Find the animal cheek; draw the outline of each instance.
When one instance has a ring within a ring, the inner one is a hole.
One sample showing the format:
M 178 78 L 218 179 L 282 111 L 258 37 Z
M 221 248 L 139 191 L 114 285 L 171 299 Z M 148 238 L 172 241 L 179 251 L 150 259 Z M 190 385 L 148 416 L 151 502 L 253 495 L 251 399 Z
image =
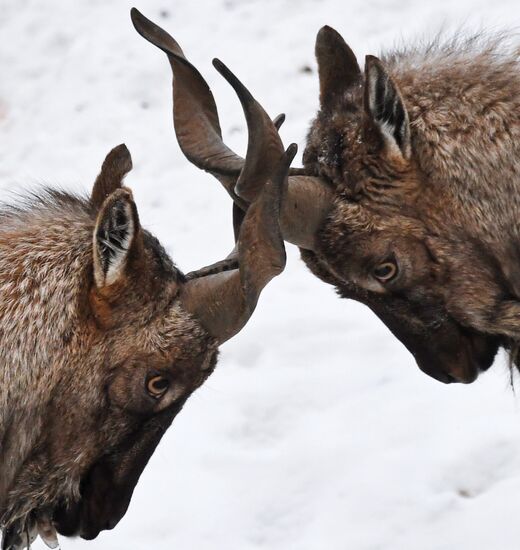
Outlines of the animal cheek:
M 355 283 L 356 285 L 368 291 L 379 294 L 384 294 L 388 292 L 388 289 L 384 285 L 373 279 L 369 278 L 362 279 L 364 280 L 358 279 Z
M 126 382 L 123 378 L 118 376 L 111 382 L 109 386 L 108 391 L 109 398 L 111 403 L 123 408 L 128 401 L 132 399 L 132 395 L 129 394 L 128 388 Z
M 407 296 L 411 302 L 415 302 L 420 304 L 427 301 L 436 303 L 443 302 L 442 297 L 437 295 L 431 291 L 419 286 L 411 286 L 407 292 Z
M 128 412 L 141 413 L 146 413 L 151 411 L 154 406 L 154 402 L 145 393 L 145 385 L 144 378 L 141 372 L 132 373 L 122 372 L 115 376 L 108 388 L 108 394 L 111 405 L 115 406 Z
M 157 403 L 154 409 L 156 413 L 160 412 L 171 406 L 182 398 L 184 397 L 188 397 L 186 394 L 186 388 L 181 384 L 173 384 L 168 391 Z
M 485 332 L 489 331 L 490 327 L 490 320 L 489 311 L 496 311 L 496 301 L 487 296 L 485 292 L 467 291 L 463 289 L 457 289 L 460 291 L 451 293 L 447 303 L 448 312 L 460 323 L 464 325 L 471 326 L 477 330 Z

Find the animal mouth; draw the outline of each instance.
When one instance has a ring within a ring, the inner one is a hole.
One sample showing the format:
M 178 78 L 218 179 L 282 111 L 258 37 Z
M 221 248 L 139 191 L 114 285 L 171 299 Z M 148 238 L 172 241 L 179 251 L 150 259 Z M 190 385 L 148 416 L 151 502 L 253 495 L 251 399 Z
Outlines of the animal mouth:
M 470 384 L 476 380 L 481 373 L 489 369 L 493 363 L 500 344 L 496 338 L 459 327 L 456 345 L 443 350 L 441 344 L 436 352 L 431 351 L 416 357 L 417 364 L 421 370 L 438 381 L 447 384 L 455 383 Z
M 60 535 L 68 537 L 79 536 L 86 540 L 95 539 L 101 531 L 113 529 L 124 515 L 129 505 L 132 491 L 120 494 L 116 488 L 109 487 L 106 483 L 101 485 L 87 482 L 82 488 L 82 497 L 80 501 L 57 506 L 54 512 L 53 518 L 56 529 Z
M 137 464 L 136 473 L 125 470 L 121 484 L 115 481 L 117 474 L 111 461 L 112 457 L 107 456 L 90 467 L 81 479 L 77 490 L 70 492 L 61 490 L 46 502 L 38 504 L 34 502 L 32 510 L 28 501 L 23 510 L 9 515 L 4 513 L 3 520 L 0 526 L 1 550 L 21 550 L 29 547 L 38 536 L 50 548 L 59 548 L 58 534 L 67 537 L 79 536 L 88 540 L 96 538 L 101 531 L 114 528 L 126 512 L 138 477 L 145 464 Z M 125 462 L 125 456 L 118 454 L 114 460 L 119 464 Z

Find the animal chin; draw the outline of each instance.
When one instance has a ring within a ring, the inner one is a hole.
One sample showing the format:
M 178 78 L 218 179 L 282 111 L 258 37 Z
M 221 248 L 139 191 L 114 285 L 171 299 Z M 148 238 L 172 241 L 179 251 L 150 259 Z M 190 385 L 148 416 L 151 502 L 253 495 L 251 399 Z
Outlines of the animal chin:
M 471 332 L 461 329 L 457 349 L 445 351 L 439 350 L 435 353 L 428 353 L 426 357 L 416 356 L 417 364 L 421 370 L 438 381 L 448 384 L 453 383 L 469 384 L 475 381 L 481 373 L 489 369 L 493 362 L 500 343 L 495 338 L 485 335 Z
M 78 536 L 87 540 L 91 540 L 97 537 L 101 531 L 113 529 L 124 515 L 130 502 L 131 492 L 124 498 L 115 498 L 111 491 L 103 492 L 103 496 L 95 490 L 87 490 L 86 494 L 80 501 L 63 506 L 58 506 L 54 512 L 54 523 L 59 534 L 67 537 Z
M 88 540 L 96 538 L 101 531 L 113 529 L 124 516 L 130 503 L 133 492 L 146 465 L 163 435 L 185 403 L 185 398 L 162 412 L 153 416 L 133 432 L 117 447 L 94 463 L 85 474 L 80 483 L 80 499 L 67 505 L 63 504 L 56 508 L 53 519 L 59 534 L 66 536 L 79 536 Z
M 60 535 L 68 537 L 79 536 L 84 539 L 89 540 L 95 539 L 101 531 L 114 528 L 121 518 L 115 516 L 111 519 L 103 515 L 99 514 L 95 516 L 91 513 L 89 502 L 83 500 L 66 507 L 59 507 L 55 510 L 54 517 L 54 522 L 57 531 Z

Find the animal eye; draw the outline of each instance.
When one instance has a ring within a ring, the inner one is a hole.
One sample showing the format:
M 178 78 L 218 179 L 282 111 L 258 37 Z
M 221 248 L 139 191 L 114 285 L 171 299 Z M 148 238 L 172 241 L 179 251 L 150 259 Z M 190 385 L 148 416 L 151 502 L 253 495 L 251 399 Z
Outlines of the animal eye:
M 393 262 L 388 261 L 383 263 L 382 263 L 377 266 L 373 269 L 373 273 L 374 277 L 378 279 L 381 282 L 388 282 L 396 276 L 398 271 L 397 265 Z
M 146 387 L 148 392 L 150 396 L 157 399 L 161 397 L 165 394 L 169 387 L 170 383 L 168 379 L 162 376 L 158 375 L 151 378 L 147 381 Z

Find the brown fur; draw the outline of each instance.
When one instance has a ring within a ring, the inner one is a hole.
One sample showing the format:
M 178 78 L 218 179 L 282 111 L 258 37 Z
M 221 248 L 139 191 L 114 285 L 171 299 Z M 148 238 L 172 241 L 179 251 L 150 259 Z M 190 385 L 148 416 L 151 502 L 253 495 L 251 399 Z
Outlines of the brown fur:
M 352 75 L 342 87 L 334 81 L 335 94 L 324 102 L 310 130 L 303 162 L 308 172 L 328 179 L 335 193 L 334 207 L 319 231 L 319 244 L 315 253 L 303 251 L 303 258 L 317 275 L 337 287 L 341 295 L 367 303 L 415 355 L 422 369 L 442 381 L 472 381 L 479 371 L 489 367 L 498 343 L 508 347 L 520 339 L 520 63 L 517 51 L 508 47 L 506 39 L 478 37 L 441 41 L 383 54 L 380 61 L 368 56 L 365 74 L 358 73 L 347 56 L 332 61 L 348 65 L 339 72 Z M 384 133 L 367 106 L 370 74 L 379 76 L 386 94 L 393 85 L 395 103 L 402 102 L 409 118 L 409 154 L 385 139 Z M 383 285 L 373 277 L 373 268 L 391 257 L 399 266 L 399 276 Z M 317 40 L 334 44 L 341 50 L 341 38 L 330 29 Z M 322 56 L 317 46 L 319 65 L 330 63 L 330 59 Z M 320 67 L 320 75 L 331 73 Z
M 51 191 L 38 194 L 25 205 L 4 208 L 0 214 L 0 357 L 0 525 L 4 530 L 4 544 L 17 549 L 26 544 L 24 533 L 34 531 L 38 517 L 54 522 L 60 532 L 92 538 L 102 529 L 113 527 L 123 515 L 139 475 L 161 437 L 190 394 L 209 376 L 216 362 L 217 344 L 196 319 L 182 308 L 177 298 L 185 276 L 174 266 L 156 239 L 139 226 L 135 210 L 136 230 L 125 261 L 112 284 L 95 283 L 95 228 L 104 222 L 104 214 L 119 197 L 134 208 L 130 192 L 119 187 L 127 169 L 105 173 L 91 200 Z M 171 386 L 161 399 L 152 398 L 146 391 L 146 379 L 159 373 L 168 378 Z

